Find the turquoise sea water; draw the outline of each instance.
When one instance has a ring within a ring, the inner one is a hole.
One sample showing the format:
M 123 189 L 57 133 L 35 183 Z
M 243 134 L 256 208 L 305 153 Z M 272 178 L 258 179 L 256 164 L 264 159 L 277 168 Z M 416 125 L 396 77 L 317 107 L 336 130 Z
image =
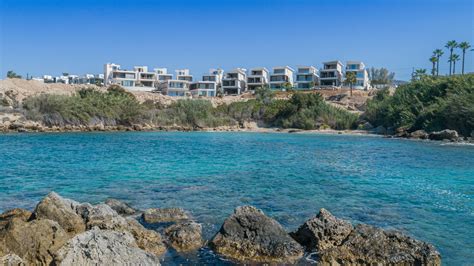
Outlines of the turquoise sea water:
M 255 205 L 277 220 L 289 230 L 293 230 L 324 207 L 336 215 L 355 222 L 362 222 L 390 229 L 397 229 L 423 240 L 433 243 L 441 252 L 444 265 L 469 265 L 474 263 L 474 147 L 428 142 L 389 139 L 365 136 L 298 134 L 228 133 L 176 133 L 155 132 L 151 133 L 77 133 L 55 134 L 14 134 L 0 135 L 0 212 L 15 207 L 34 208 L 35 204 L 51 190 L 79 201 L 98 202 L 110 197 L 122 199 L 139 208 L 177 206 L 190 210 L 197 221 L 203 223 L 205 237 L 209 240 L 236 206 L 247 204 Z M 165 256 L 164 264 L 191 263 L 225 263 L 206 249 L 183 256 L 170 252 Z

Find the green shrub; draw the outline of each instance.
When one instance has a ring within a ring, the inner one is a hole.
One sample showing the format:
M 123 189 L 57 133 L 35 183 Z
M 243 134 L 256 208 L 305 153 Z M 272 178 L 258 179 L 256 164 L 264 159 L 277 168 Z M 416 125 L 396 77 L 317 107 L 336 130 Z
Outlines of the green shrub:
M 376 126 L 381 125 L 387 127 L 406 128 L 410 131 L 421 129 L 428 131 L 435 131 L 445 129 L 452 129 L 456 130 L 463 135 L 468 136 L 474 128 L 474 74 L 458 76 L 432 78 L 434 77 L 424 77 L 420 79 L 401 86 L 400 86 L 391 97 L 386 90 L 379 91 L 373 99 L 368 101 L 364 118 Z

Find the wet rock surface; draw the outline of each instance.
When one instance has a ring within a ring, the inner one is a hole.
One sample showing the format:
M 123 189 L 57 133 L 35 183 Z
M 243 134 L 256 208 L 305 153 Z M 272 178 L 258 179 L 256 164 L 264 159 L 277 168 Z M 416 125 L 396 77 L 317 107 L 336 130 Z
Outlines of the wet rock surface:
M 318 215 L 308 220 L 301 226 L 300 226 L 296 232 L 291 233 L 291 236 L 299 243 L 311 251 L 322 250 L 336 246 L 341 244 L 353 230 L 351 223 L 335 217 L 325 209 L 321 209 Z
M 444 130 L 435 132 L 431 132 L 429 135 L 429 139 L 432 140 L 445 140 L 456 141 L 460 138 L 457 132 L 458 131 L 447 129 Z
M 188 251 L 197 249 L 201 247 L 203 242 L 202 237 L 202 226 L 195 222 L 191 221 L 189 222 L 183 222 L 175 224 L 170 226 L 165 230 L 165 234 L 171 246 L 178 251 Z
M 234 214 L 227 218 L 219 231 L 214 237 L 211 242 L 212 247 L 217 253 L 236 260 L 243 261 L 269 262 L 280 263 L 291 263 L 296 261 L 303 256 L 303 247 L 293 240 L 278 222 L 268 217 L 260 210 L 251 206 L 243 206 L 235 209 Z
M 307 250 L 319 253 L 319 265 L 441 265 L 441 258 L 439 252 L 431 245 L 394 231 L 388 231 L 364 224 L 360 224 L 354 227 L 348 222 L 335 217 L 325 209 L 321 209 L 320 213 L 315 217 L 308 220 L 295 232 L 291 234 L 298 242 L 305 246 Z

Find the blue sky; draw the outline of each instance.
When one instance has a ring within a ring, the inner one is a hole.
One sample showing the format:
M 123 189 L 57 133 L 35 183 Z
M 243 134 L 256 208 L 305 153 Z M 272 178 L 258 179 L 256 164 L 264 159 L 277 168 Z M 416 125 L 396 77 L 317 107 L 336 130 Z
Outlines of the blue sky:
M 289 65 L 314 65 L 319 68 L 324 60 L 363 60 L 367 66 L 386 67 L 395 72 L 398 79 L 409 79 L 412 67 L 430 69 L 431 65 L 428 59 L 435 48 L 442 48 L 447 40 L 468 41 L 474 46 L 474 9 L 472 0 L 360 0 L 356 1 L 296 0 L 223 0 L 179 1 L 63 0 L 0 0 L 0 73 L 3 78 L 9 69 L 23 75 L 59 74 L 63 72 L 78 74 L 103 72 L 103 63 L 109 62 L 120 63 L 125 69 L 138 65 L 146 65 L 150 67 L 189 68 L 196 77 L 215 67 L 225 68 Z M 471 51 L 466 57 L 466 71 L 474 71 L 474 55 Z M 446 52 L 441 63 L 440 72 L 445 73 L 448 68 Z

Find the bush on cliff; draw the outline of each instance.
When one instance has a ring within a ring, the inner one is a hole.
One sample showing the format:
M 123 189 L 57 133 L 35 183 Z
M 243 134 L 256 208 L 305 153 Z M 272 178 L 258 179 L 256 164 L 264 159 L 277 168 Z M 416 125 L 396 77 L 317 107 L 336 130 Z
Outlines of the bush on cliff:
M 421 129 L 425 130 L 429 132 L 445 129 L 452 129 L 457 131 L 464 136 L 468 136 L 474 129 L 474 76 L 473 74 L 448 77 L 426 77 L 400 86 L 391 97 L 386 90 L 379 91 L 373 99 L 368 101 L 364 118 L 374 125 L 379 126 L 399 128 L 405 128 L 409 131 L 413 131 Z
M 46 125 L 51 126 L 78 125 L 87 125 L 100 122 L 106 125 L 130 125 L 139 121 L 141 115 L 144 109 L 135 98 L 133 95 L 119 87 L 112 86 L 105 93 L 92 89 L 81 89 L 78 93 L 71 96 L 63 95 L 42 94 L 38 96 L 25 99 L 23 103 L 23 107 L 26 111 L 26 116 L 30 119 L 43 121 Z

